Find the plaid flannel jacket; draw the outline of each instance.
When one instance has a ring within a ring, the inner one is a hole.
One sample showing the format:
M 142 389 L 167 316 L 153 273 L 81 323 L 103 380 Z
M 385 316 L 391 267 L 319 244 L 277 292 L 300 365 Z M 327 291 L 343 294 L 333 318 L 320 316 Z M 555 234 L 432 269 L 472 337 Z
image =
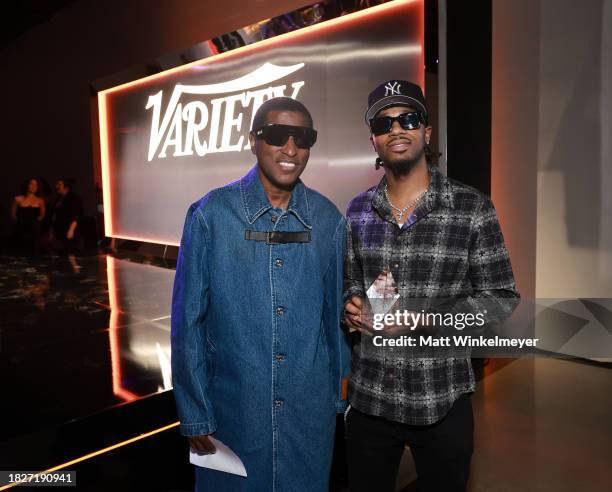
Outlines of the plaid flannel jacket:
M 408 220 L 399 228 L 384 194 L 385 177 L 380 183 L 354 198 L 348 206 L 348 248 L 345 267 L 344 302 L 355 296 L 367 298 L 366 292 L 382 272 L 391 272 L 400 296 L 398 306 L 410 306 L 416 312 L 414 301 L 430 311 L 466 312 L 487 311 L 487 322 L 498 322 L 510 315 L 518 303 L 518 296 L 509 257 L 494 208 L 490 199 L 475 189 L 446 177 L 435 167 L 429 165 L 430 185 Z M 348 391 L 351 405 L 364 413 L 411 425 L 430 425 L 442 419 L 461 395 L 475 390 L 475 380 L 468 353 L 440 353 L 415 357 L 414 352 L 395 348 L 375 349 L 371 337 L 363 335 L 354 347 Z M 443 309 L 421 301 L 443 299 Z

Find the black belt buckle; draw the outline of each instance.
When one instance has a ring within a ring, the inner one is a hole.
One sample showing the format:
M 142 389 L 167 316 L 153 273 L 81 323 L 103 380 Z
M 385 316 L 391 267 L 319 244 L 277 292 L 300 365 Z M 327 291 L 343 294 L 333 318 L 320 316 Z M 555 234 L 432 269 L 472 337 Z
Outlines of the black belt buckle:
M 306 243 L 311 241 L 311 235 L 310 231 L 289 232 L 279 231 L 259 231 L 245 230 L 245 239 L 264 242 L 269 245 L 274 244 L 301 243 Z

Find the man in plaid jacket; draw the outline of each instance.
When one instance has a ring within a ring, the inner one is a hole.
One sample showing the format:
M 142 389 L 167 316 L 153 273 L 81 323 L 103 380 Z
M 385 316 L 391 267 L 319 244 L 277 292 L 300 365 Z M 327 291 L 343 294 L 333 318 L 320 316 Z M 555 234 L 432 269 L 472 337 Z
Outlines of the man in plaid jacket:
M 363 332 L 354 348 L 349 385 L 350 408 L 346 415 L 348 442 L 349 476 L 351 491 L 392 491 L 405 443 L 409 444 L 415 461 L 420 491 L 445 492 L 466 490 L 473 447 L 473 418 L 470 395 L 475 390 L 475 380 L 468 351 L 456 347 L 436 348 L 383 343 L 385 338 L 408 339 L 400 334 L 429 334 L 437 332 L 425 319 L 426 313 L 436 313 L 441 316 L 481 316 L 488 323 L 503 321 L 515 308 L 519 298 L 508 254 L 491 199 L 475 189 L 446 177 L 426 159 L 431 132 L 425 100 L 420 87 L 407 81 L 393 80 L 380 85 L 370 94 L 365 118 L 371 133 L 370 139 L 378 157 L 375 166 L 384 168 L 384 176 L 378 184 L 353 199 L 348 207 L 348 250 L 345 268 L 344 321 L 351 328 Z M 402 312 L 423 315 L 410 326 L 398 326 L 398 321 L 414 319 L 399 316 Z M 382 319 L 394 322 L 379 332 Z M 428 337 L 411 337 L 420 341 Z

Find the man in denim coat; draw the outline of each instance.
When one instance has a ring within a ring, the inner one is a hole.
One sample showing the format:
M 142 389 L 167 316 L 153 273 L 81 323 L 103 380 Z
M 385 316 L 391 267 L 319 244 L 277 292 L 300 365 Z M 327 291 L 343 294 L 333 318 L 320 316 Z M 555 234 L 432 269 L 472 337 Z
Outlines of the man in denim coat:
M 203 454 L 215 451 L 210 435 L 228 445 L 244 462 L 247 478 L 196 466 L 196 490 L 217 491 L 327 491 L 334 440 L 336 413 L 345 410 L 341 383 L 348 373 L 349 349 L 340 322 L 342 303 L 343 260 L 346 246 L 346 222 L 335 206 L 322 195 L 304 186 L 300 179 L 316 137 L 310 114 L 302 104 L 289 98 L 275 98 L 264 103 L 257 112 L 249 138 L 252 150 L 257 157 L 257 165 L 239 181 L 212 191 L 189 208 L 182 236 L 174 286 L 172 309 L 172 373 L 181 433 L 189 438 L 191 448 Z

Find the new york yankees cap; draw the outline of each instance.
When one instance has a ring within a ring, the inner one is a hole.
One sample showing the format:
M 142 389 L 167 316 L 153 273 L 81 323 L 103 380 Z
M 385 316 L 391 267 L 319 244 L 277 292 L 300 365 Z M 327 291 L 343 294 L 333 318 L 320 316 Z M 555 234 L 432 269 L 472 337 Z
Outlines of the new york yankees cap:
M 368 96 L 368 108 L 365 114 L 366 125 L 373 119 L 378 112 L 386 108 L 394 106 L 410 106 L 423 113 L 426 120 L 428 119 L 425 100 L 421 88 L 417 85 L 407 81 L 401 80 L 391 80 L 376 87 Z

